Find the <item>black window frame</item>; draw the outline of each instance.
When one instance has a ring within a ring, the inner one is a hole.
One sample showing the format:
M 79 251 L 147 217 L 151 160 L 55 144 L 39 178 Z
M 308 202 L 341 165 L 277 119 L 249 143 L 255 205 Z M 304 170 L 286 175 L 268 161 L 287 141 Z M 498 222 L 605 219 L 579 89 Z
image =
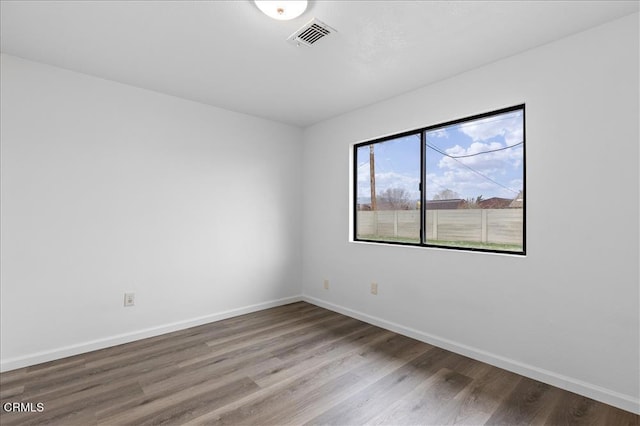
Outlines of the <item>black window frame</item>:
M 526 110 L 525 103 L 464 117 L 399 133 L 354 144 L 353 149 L 353 202 L 352 206 L 353 212 L 353 241 L 390 245 L 436 248 L 459 251 L 494 253 L 521 256 L 526 256 L 527 203 L 526 178 Z M 523 157 L 522 213 L 523 217 L 522 232 L 522 251 L 514 251 L 469 247 L 461 247 L 428 243 L 426 237 L 426 193 L 425 189 L 426 171 L 426 149 L 425 134 L 432 130 L 520 110 L 522 111 L 523 139 L 522 143 Z M 420 228 L 419 232 L 420 242 L 415 243 L 411 242 L 375 240 L 358 237 L 358 182 L 357 151 L 360 147 L 372 145 L 412 135 L 418 135 L 420 139 L 420 181 L 419 186 L 420 200 Z

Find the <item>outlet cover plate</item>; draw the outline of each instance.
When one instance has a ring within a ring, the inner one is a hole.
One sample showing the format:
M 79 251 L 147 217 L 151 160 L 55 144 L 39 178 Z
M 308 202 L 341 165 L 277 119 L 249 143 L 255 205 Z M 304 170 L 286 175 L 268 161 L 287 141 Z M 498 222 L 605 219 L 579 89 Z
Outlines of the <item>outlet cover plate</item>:
M 135 293 L 125 293 L 124 298 L 124 306 L 127 307 L 134 306 L 135 304 Z

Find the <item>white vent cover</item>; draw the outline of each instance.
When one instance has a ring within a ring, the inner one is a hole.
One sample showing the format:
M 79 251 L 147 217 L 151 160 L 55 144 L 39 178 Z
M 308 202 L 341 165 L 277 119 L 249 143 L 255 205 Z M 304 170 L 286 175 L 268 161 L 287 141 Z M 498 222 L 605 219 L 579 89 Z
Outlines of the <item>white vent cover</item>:
M 331 27 L 315 18 L 314 18 L 290 36 L 287 40 L 299 46 L 303 45 L 309 47 L 310 47 L 320 39 L 337 31 Z

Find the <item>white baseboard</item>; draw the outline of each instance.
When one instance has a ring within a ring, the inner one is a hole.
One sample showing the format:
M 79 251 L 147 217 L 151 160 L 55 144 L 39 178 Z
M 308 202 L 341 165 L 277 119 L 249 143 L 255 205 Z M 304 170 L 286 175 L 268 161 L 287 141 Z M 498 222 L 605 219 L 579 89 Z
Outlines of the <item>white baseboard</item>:
M 196 326 L 282 305 L 302 301 L 302 296 L 293 296 L 238 308 L 163 325 L 127 333 L 112 336 L 81 343 L 4 360 L 0 361 L 0 372 L 8 371 L 63 358 L 130 342 Z
M 592 384 L 494 354 L 447 339 L 436 336 L 408 327 L 322 300 L 304 294 L 301 300 L 337 312 L 403 335 L 486 363 L 559 388 L 582 395 L 636 414 L 640 414 L 640 399 Z

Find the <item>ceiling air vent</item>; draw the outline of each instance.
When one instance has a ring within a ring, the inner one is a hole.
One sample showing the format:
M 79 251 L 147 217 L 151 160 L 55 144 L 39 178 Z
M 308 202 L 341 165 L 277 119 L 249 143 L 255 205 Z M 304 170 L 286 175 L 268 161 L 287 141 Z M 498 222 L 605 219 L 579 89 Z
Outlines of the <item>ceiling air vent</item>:
M 290 36 L 287 40 L 299 46 L 303 45 L 310 47 L 315 43 L 322 38 L 335 32 L 336 30 L 315 18 L 301 28 Z

